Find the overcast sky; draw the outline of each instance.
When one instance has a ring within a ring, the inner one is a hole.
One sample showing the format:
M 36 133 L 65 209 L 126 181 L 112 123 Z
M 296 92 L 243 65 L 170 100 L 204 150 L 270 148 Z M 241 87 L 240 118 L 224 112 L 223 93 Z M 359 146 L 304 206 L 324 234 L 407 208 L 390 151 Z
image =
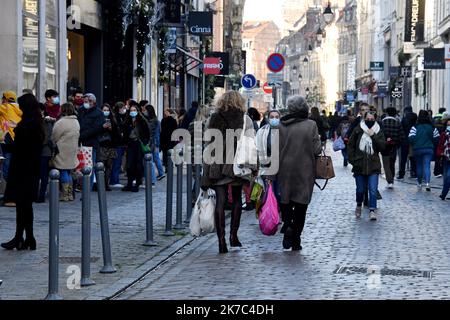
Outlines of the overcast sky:
M 259 21 L 268 20 L 272 20 L 281 26 L 282 22 L 281 6 L 284 0 L 246 0 L 244 11 L 244 21 L 252 21 L 256 20 Z

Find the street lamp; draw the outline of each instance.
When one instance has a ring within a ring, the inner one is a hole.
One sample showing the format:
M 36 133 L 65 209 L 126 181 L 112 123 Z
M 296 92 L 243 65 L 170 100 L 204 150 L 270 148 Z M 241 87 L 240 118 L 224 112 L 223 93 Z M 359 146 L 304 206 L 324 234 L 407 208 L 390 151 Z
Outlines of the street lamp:
M 309 62 L 308 58 L 306 56 L 303 61 L 305 67 L 307 67 Z
M 323 16 L 326 23 L 329 24 L 331 23 L 334 17 L 334 14 L 331 8 L 331 5 L 329 1 L 328 4 L 323 13 Z
M 317 39 L 320 43 L 322 41 L 323 37 L 323 32 L 320 26 L 319 27 L 319 28 L 317 32 Z

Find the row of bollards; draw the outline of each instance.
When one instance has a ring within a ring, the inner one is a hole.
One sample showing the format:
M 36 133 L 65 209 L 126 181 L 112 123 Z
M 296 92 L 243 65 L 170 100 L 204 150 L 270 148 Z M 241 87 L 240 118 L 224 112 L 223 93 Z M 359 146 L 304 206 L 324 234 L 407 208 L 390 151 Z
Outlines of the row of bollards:
M 174 164 L 172 157 L 175 151 L 170 150 L 168 160 L 167 173 L 166 220 L 164 236 L 174 236 L 172 229 L 179 230 L 184 229 L 183 223 L 189 223 L 192 212 L 193 165 L 188 162 L 187 167 L 187 208 L 186 221 L 182 218 L 183 166 L 183 161 L 176 164 L 177 171 L 176 222 L 172 227 Z M 59 182 L 60 174 L 58 170 L 51 170 L 50 175 L 49 198 L 49 216 L 50 220 L 49 237 L 49 283 L 47 300 L 58 300 L 63 298 L 58 294 L 59 255 Z M 87 167 L 82 170 L 83 178 L 82 198 L 81 257 L 81 276 L 80 285 L 83 287 L 95 285 L 95 283 L 91 278 L 90 262 L 91 258 L 91 188 L 90 179 L 93 168 Z M 98 190 L 98 197 L 103 258 L 103 266 L 99 273 L 112 273 L 117 272 L 113 265 L 110 239 L 105 182 L 105 169 L 104 164 L 100 162 L 95 165 L 95 172 Z M 146 154 L 144 159 L 145 163 L 145 191 L 146 239 L 143 246 L 156 246 L 153 233 L 153 200 L 151 176 L 153 161 L 151 154 Z M 197 197 L 200 191 L 200 176 L 201 164 L 195 164 L 195 173 L 194 196 Z

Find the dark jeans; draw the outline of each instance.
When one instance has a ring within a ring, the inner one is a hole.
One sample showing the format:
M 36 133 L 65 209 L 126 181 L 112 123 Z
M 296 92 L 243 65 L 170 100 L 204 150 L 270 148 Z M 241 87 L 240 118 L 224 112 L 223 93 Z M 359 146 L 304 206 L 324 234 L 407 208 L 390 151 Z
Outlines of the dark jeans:
M 288 204 L 280 204 L 282 215 L 282 219 L 285 225 L 283 228 L 285 230 L 289 227 L 293 228 L 294 234 L 294 239 L 298 241 L 300 238 L 304 228 L 306 217 L 306 213 L 309 205 L 294 203 L 296 202 L 291 202 Z
M 131 141 L 128 147 L 127 154 L 127 170 L 128 186 L 132 186 L 133 181 L 136 180 L 136 185 L 140 185 L 142 183 L 142 179 L 144 174 L 143 157 L 139 141 Z
M 344 160 L 344 166 L 347 166 L 348 164 L 348 151 L 346 147 L 345 149 L 341 150 L 342 155 Z
M 383 155 L 382 158 L 383 165 L 386 177 L 387 182 L 390 184 L 394 183 L 395 173 L 395 166 L 397 155 L 397 148 L 393 149 L 388 155 Z
M 434 176 L 443 175 L 444 171 L 443 165 L 445 160 L 444 161 L 443 157 L 439 156 L 440 157 L 436 157 L 435 161 L 434 172 Z
M 448 194 L 450 189 L 450 161 L 446 160 L 444 160 L 443 171 L 443 178 L 444 182 L 443 186 L 442 195 L 445 197 L 443 198 L 447 197 Z
M 51 157 L 47 156 L 43 156 L 41 157 L 40 176 L 40 184 L 38 194 L 37 196 L 39 201 L 44 201 L 45 199 L 46 194 L 47 190 L 49 175 L 49 162 L 51 158 Z
M 109 184 L 114 185 L 116 185 L 120 183 L 120 178 L 121 168 L 123 156 L 125 152 L 125 148 L 124 147 L 120 147 L 116 149 L 117 151 L 117 157 L 113 162 L 111 174 L 111 178 L 110 179 Z
M 399 169 L 399 177 L 402 178 L 405 176 L 406 170 L 406 165 L 408 161 L 408 158 L 410 161 L 410 171 L 411 175 L 416 176 L 416 165 L 415 160 L 413 157 L 409 157 L 409 145 L 407 144 L 403 144 L 400 149 L 401 151 Z

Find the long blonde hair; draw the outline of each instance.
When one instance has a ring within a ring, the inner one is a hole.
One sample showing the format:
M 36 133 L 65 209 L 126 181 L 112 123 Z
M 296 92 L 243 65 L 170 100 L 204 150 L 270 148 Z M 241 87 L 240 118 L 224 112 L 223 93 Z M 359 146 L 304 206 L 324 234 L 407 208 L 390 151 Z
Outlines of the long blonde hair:
M 242 96 L 239 92 L 235 91 L 228 91 L 222 95 L 219 99 L 217 103 L 217 107 L 218 111 L 227 111 L 230 109 L 238 109 L 244 112 L 246 111 L 245 99 Z
M 208 106 L 204 105 L 200 105 L 198 108 L 195 118 L 195 121 L 206 121 L 209 117 L 209 110 Z

